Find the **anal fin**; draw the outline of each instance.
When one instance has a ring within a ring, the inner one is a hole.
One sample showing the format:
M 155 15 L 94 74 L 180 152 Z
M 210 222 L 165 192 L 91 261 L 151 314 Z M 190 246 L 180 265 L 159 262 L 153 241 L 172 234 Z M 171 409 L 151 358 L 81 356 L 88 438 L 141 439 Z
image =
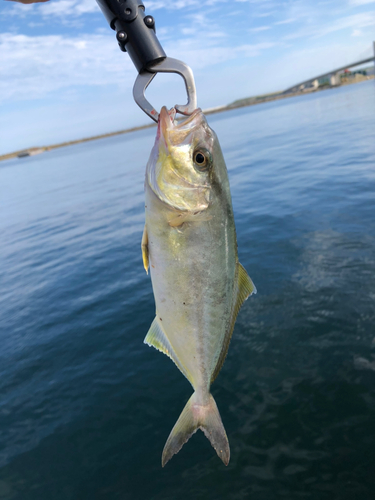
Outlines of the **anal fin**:
M 172 346 L 168 338 L 158 317 L 156 316 L 144 340 L 144 343 L 155 348 L 161 352 L 167 355 L 172 360 L 187 379 L 192 383 L 192 382 L 186 370 L 181 363 Z

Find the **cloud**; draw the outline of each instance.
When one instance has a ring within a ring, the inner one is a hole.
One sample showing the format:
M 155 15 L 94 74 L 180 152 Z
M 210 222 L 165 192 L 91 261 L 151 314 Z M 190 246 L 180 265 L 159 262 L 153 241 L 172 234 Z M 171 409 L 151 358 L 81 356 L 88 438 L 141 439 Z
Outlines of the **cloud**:
M 335 32 L 350 28 L 357 29 L 375 25 L 375 12 L 362 12 L 364 13 L 354 14 L 349 16 L 345 16 L 337 19 L 332 22 L 323 23 L 319 22 L 315 24 L 307 25 L 293 33 L 283 36 L 283 40 L 291 40 L 302 37 L 304 38 L 311 37 L 322 37 Z
M 250 31 L 254 32 L 258 32 L 265 31 L 270 29 L 270 26 L 261 26 L 259 27 L 258 27 L 250 29 Z
M 361 35 L 363 34 L 361 30 L 356 29 L 355 28 L 351 34 L 352 38 L 353 37 L 363 36 Z
M 270 11 L 266 12 L 260 13 L 256 13 L 255 12 L 254 17 L 260 18 L 264 17 L 268 17 L 276 13 L 276 11 Z
M 131 86 L 135 78 L 136 73 L 129 58 L 121 53 L 111 36 L 97 35 L 70 37 L 59 35 L 37 36 L 33 37 L 29 36 L 9 33 L 2 33 L 0 37 L 0 47 L 1 59 L 0 100 L 41 98 L 49 92 L 76 86 L 87 86 L 112 84 L 117 81 L 126 87 Z
M 375 0 L 350 0 L 349 3 L 351 5 L 355 6 L 366 5 L 371 3 L 375 3 Z
M 242 44 L 235 46 L 223 46 L 220 39 L 212 38 L 208 34 L 204 37 L 192 38 L 171 42 L 165 45 L 165 49 L 168 55 L 182 60 L 192 67 L 193 71 L 200 70 L 206 70 L 208 72 L 212 71 L 212 68 L 218 65 L 225 66 L 225 62 L 234 61 L 237 59 L 252 58 L 259 56 L 265 51 L 275 46 L 275 42 L 268 42 L 249 44 Z
M 31 36 L 22 34 L 4 33 L 0 35 L 0 47 L 1 59 L 0 100 L 37 99 L 57 90 L 66 92 L 70 88 L 89 86 L 88 87 L 118 84 L 127 89 L 132 87 L 137 74 L 128 55 L 120 52 L 109 29 L 107 34 L 98 33 L 87 35 L 82 34 L 77 36 L 59 35 Z M 204 31 L 199 27 L 207 22 L 203 15 L 195 15 L 195 22 L 189 24 L 191 28 L 183 27 L 178 31 L 186 34 L 180 39 L 167 39 L 163 45 L 168 55 L 183 60 L 195 70 L 208 68 L 239 58 L 254 58 L 275 44 L 271 42 L 240 44 L 236 46 L 223 46 L 222 38 L 228 35 L 214 25 Z M 60 0 L 57 13 L 61 7 L 74 4 L 74 0 Z
M 95 13 L 100 11 L 99 7 L 95 1 L 89 0 L 57 0 L 59 1 L 54 1 L 43 4 L 39 7 L 41 13 L 44 17 L 51 16 L 79 16 L 90 13 Z
M 153 10 L 165 9 L 170 10 L 178 10 L 185 9 L 202 4 L 197 0 L 166 0 L 162 1 L 156 0 L 148 0 L 146 6 L 147 12 L 151 12 Z M 215 1 L 211 3 L 216 3 Z
M 57 1 L 28 5 L 18 4 L 12 5 L 12 7 L 5 10 L 6 15 L 25 17 L 25 16 L 36 15 L 39 17 L 47 18 L 51 16 L 64 17 L 62 18 L 73 17 L 78 17 L 87 14 L 101 12 L 97 4 L 94 0 L 57 0 Z
M 290 18 L 288 19 L 282 20 L 274 23 L 274 25 L 278 25 L 289 24 L 297 21 L 297 19 L 295 18 Z
M 355 14 L 350 16 L 343 17 L 334 22 L 330 26 L 329 24 L 322 28 L 319 33 L 319 36 L 336 31 L 348 28 L 361 28 L 375 25 L 375 12 L 364 12 L 359 14 Z

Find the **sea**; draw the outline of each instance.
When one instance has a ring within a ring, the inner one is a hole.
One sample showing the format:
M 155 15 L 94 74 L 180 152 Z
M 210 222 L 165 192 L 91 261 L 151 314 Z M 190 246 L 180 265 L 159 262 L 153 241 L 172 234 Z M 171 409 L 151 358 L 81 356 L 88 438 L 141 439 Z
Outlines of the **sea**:
M 231 460 L 226 468 L 200 430 L 163 469 L 160 456 L 168 436 L 193 389 L 169 358 L 142 343 L 155 314 L 151 283 L 143 268 L 140 246 L 144 223 L 144 171 L 156 132 L 154 128 L 57 149 L 36 156 L 0 162 L 0 500 L 299 500 L 371 500 L 375 498 L 375 81 L 365 82 L 211 115 L 207 119 L 219 138 L 228 167 L 237 231 L 239 259 L 259 290 L 241 308 L 224 366 L 212 389 L 231 445 Z

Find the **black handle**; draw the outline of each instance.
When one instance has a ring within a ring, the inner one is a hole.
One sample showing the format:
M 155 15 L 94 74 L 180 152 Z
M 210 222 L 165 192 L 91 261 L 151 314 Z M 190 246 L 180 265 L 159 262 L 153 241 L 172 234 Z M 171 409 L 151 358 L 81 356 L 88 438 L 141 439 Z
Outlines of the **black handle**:
M 166 58 L 166 54 L 160 44 L 156 36 L 155 29 L 155 23 L 153 17 L 149 15 L 145 16 L 144 7 L 142 0 L 96 0 L 112 29 L 116 31 L 116 38 L 122 51 L 127 51 L 138 72 L 141 73 Z

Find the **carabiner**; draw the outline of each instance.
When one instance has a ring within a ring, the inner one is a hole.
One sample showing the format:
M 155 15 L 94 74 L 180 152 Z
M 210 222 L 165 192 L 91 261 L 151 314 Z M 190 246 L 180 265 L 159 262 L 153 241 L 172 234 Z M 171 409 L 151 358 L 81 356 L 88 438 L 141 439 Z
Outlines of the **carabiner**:
M 143 0 L 96 0 L 112 29 L 116 31 L 116 37 L 121 50 L 128 53 L 139 74 L 133 88 L 133 94 L 135 101 L 148 116 L 158 122 L 158 113 L 145 97 L 145 91 L 157 72 L 178 73 L 184 80 L 188 98 L 187 105 L 175 105 L 176 112 L 186 115 L 191 115 L 197 106 L 196 92 L 194 78 L 192 71 L 185 63 L 172 58 L 168 58 L 156 36 L 155 22 L 152 16 L 146 15 Z
M 193 113 L 197 107 L 197 103 L 196 90 L 194 78 L 191 68 L 181 61 L 173 58 L 166 57 L 164 60 L 150 67 L 145 71 L 141 72 L 136 79 L 133 89 L 133 96 L 135 101 L 142 110 L 157 123 L 158 121 L 159 114 L 151 104 L 145 97 L 145 91 L 157 73 L 161 72 L 168 73 L 178 73 L 184 80 L 188 98 L 186 106 L 177 104 L 175 106 L 176 111 L 184 115 L 189 115 Z

